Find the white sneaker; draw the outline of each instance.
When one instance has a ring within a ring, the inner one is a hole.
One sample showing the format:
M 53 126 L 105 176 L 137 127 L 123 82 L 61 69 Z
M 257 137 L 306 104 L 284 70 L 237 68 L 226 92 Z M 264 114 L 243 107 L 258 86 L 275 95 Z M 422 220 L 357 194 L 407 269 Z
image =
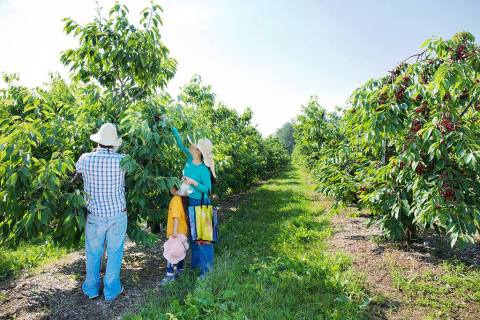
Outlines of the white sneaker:
M 98 292 L 96 295 L 88 296 L 87 295 L 88 299 L 92 300 L 99 297 L 100 295 Z
M 159 285 L 162 286 L 167 285 L 167 284 L 172 282 L 175 281 L 175 275 L 167 275 L 160 281 Z

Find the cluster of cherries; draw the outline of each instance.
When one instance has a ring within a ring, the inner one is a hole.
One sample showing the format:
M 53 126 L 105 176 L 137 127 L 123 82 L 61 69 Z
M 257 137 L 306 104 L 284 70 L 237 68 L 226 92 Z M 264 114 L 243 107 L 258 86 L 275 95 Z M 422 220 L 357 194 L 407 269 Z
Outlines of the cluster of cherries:
M 405 91 L 410 81 L 410 77 L 408 75 L 404 75 L 402 79 L 403 81 L 402 85 L 396 90 L 395 96 L 397 101 L 400 102 L 404 101 L 405 95 Z
M 451 132 L 456 130 L 456 126 L 451 120 L 449 117 L 443 117 L 441 123 L 441 130 L 445 132 Z
M 451 94 L 448 92 L 446 92 L 443 98 L 443 100 L 444 102 L 450 100 L 451 98 Z
M 456 61 L 460 61 L 464 59 L 468 56 L 465 50 L 466 48 L 467 47 L 463 44 L 459 46 L 458 46 L 453 56 L 453 59 Z M 452 49 L 451 49 L 452 51 L 454 50 Z
M 419 81 L 420 83 L 424 84 L 428 84 L 430 82 L 431 78 L 431 76 L 426 72 L 428 71 L 424 71 L 420 74 Z
M 423 100 L 423 98 L 421 95 L 417 95 L 415 98 L 416 103 L 417 102 L 421 102 L 420 106 L 418 106 L 415 110 L 415 112 L 419 114 L 423 113 L 426 115 L 428 112 L 428 102 Z
M 404 87 L 400 87 L 395 93 L 395 97 L 398 102 L 402 102 L 404 100 L 405 96 L 405 89 Z
M 416 167 L 415 172 L 419 175 L 423 175 L 426 169 L 425 165 L 423 163 L 419 163 Z
M 432 76 L 427 70 L 424 70 L 421 74 L 419 80 L 420 82 L 424 84 L 428 84 L 431 80 Z M 432 66 L 437 63 L 437 60 L 433 59 L 428 59 L 427 62 L 429 66 Z
M 424 113 L 422 112 L 426 111 L 426 105 L 422 104 L 422 105 L 416 108 L 415 111 L 417 113 Z
M 422 127 L 421 123 L 418 119 L 414 119 L 412 122 L 412 126 L 410 130 L 412 132 L 410 133 L 416 134 Z
M 443 197 L 445 200 L 450 201 L 454 200 L 455 196 L 455 192 L 454 189 L 447 185 L 444 180 L 441 191 L 442 198 Z
M 378 103 L 381 105 L 385 103 L 387 99 L 387 96 L 385 92 L 382 92 L 379 97 Z

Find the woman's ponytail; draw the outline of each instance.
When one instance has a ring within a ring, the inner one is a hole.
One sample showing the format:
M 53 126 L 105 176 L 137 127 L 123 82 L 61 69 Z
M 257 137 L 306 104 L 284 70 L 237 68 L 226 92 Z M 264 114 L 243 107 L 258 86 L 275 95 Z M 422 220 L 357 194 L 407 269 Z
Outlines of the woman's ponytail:
M 216 185 L 216 180 L 215 176 L 214 176 L 212 171 L 210 167 L 208 167 L 210 175 L 212 187 L 215 183 Z

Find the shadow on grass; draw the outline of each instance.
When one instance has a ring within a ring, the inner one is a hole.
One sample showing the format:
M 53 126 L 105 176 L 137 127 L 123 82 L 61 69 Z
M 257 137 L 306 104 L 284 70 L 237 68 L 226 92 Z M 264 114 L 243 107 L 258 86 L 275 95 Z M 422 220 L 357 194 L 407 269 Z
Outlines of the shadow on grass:
M 420 238 L 416 241 L 408 243 L 406 242 L 396 242 L 382 239 L 377 242 L 388 245 L 400 250 L 416 255 L 421 260 L 430 264 L 436 265 L 440 265 L 446 262 L 454 264 L 461 263 L 473 269 L 480 269 L 480 243 L 470 244 L 463 247 L 458 246 L 451 248 L 449 241 L 444 235 L 439 235 L 431 231 L 427 231 L 420 234 Z
M 222 220 L 219 242 L 216 247 L 216 259 L 214 271 L 210 273 L 205 281 L 191 283 L 182 281 L 167 288 L 157 296 L 150 297 L 149 301 L 138 315 L 128 315 L 125 319 L 168 319 L 167 312 L 181 319 L 199 319 L 203 318 L 222 319 L 226 318 L 239 319 L 331 319 L 363 319 L 370 313 L 370 307 L 360 284 L 361 279 L 356 278 L 350 270 L 351 262 L 347 256 L 332 256 L 324 252 L 325 240 L 331 233 L 330 224 L 323 211 L 315 211 L 306 197 L 298 173 L 290 171 L 281 174 L 275 179 L 246 195 L 238 205 L 230 205 L 236 210 L 221 214 Z
M 54 265 L 50 268 L 33 275 L 23 277 L 2 285 L 1 291 L 7 298 L 0 301 L 0 318 L 10 319 L 22 314 L 25 318 L 46 319 L 110 319 L 117 318 L 139 303 L 144 302 L 144 291 L 156 289 L 159 280 L 164 276 L 165 264 L 162 254 L 161 245 L 149 247 L 132 245 L 125 251 L 122 269 L 122 283 L 126 291 L 113 303 L 105 302 L 102 296 L 94 300 L 90 300 L 85 297 L 81 289 L 81 284 L 85 277 L 85 261 L 82 251 L 75 254 L 71 261 L 58 265 Z
M 418 234 L 418 239 L 410 242 L 397 240 L 391 240 L 382 235 L 380 228 L 374 223 L 371 227 L 371 232 L 365 233 L 366 229 L 364 226 L 374 217 L 367 214 L 361 214 L 347 219 L 350 225 L 358 225 L 358 228 L 354 228 L 351 235 L 345 237 L 345 239 L 352 240 L 371 240 L 379 246 L 385 246 L 414 255 L 419 260 L 434 265 L 441 265 L 446 262 L 453 264 L 462 264 L 476 270 L 480 270 L 480 243 L 468 244 L 462 247 L 458 245 L 453 248 L 451 248 L 449 239 L 444 235 L 438 234 L 432 230 L 423 231 Z M 372 237 L 372 232 L 375 233 Z

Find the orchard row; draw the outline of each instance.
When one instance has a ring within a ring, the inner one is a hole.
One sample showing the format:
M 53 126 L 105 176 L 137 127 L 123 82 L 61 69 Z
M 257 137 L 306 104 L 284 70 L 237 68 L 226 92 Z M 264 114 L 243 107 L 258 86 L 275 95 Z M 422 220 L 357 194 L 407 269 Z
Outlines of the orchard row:
M 347 107 L 339 112 L 327 113 L 313 97 L 304 108 L 295 125 L 296 155 L 302 159 L 315 175 L 320 191 L 332 196 L 340 203 L 357 205 L 370 211 L 375 222 L 380 223 L 386 234 L 394 239 L 414 240 L 418 231 L 432 228 L 450 238 L 452 247 L 458 240 L 472 242 L 480 227 L 480 65 L 480 49 L 471 33 L 460 32 L 451 39 L 429 39 L 422 45 L 424 51 L 409 58 L 380 79 L 370 80 L 352 94 Z
M 170 126 L 175 125 L 181 132 L 208 136 L 214 144 L 219 179 L 213 191 L 220 196 L 245 189 L 258 180 L 264 179 L 288 163 L 288 154 L 277 139 L 270 138 L 264 139 L 251 122 L 252 116 L 250 109 L 241 114 L 217 101 L 210 87 L 203 84 L 198 75 L 183 87 L 179 97 L 173 98 L 163 90 L 176 71 L 176 63 L 161 40 L 159 29 L 161 8 L 154 4 L 143 11 L 139 27 L 131 24 L 127 18 L 127 7 L 115 4 L 107 18 L 98 16 L 93 22 L 82 26 L 70 19 L 65 19 L 65 31 L 79 40 L 79 47 L 62 53 L 61 61 L 71 69 L 71 82 L 67 82 L 58 76 L 52 76 L 51 82 L 44 88 L 29 89 L 19 84 L 16 75 L 3 75 L 7 86 L 0 91 L 0 242 L 10 243 L 48 233 L 65 243 L 78 241 L 81 237 L 85 222 L 84 196 L 81 181 L 72 181 L 75 163 L 82 153 L 91 151 L 95 146 L 88 138 L 102 123 L 112 122 L 117 125 L 124 142 L 119 151 L 128 155 L 123 164 L 127 174 L 126 186 L 130 236 L 137 241 L 148 240 L 151 229 L 155 230 L 164 219 L 171 186 L 178 182 L 185 159 L 174 143 Z

